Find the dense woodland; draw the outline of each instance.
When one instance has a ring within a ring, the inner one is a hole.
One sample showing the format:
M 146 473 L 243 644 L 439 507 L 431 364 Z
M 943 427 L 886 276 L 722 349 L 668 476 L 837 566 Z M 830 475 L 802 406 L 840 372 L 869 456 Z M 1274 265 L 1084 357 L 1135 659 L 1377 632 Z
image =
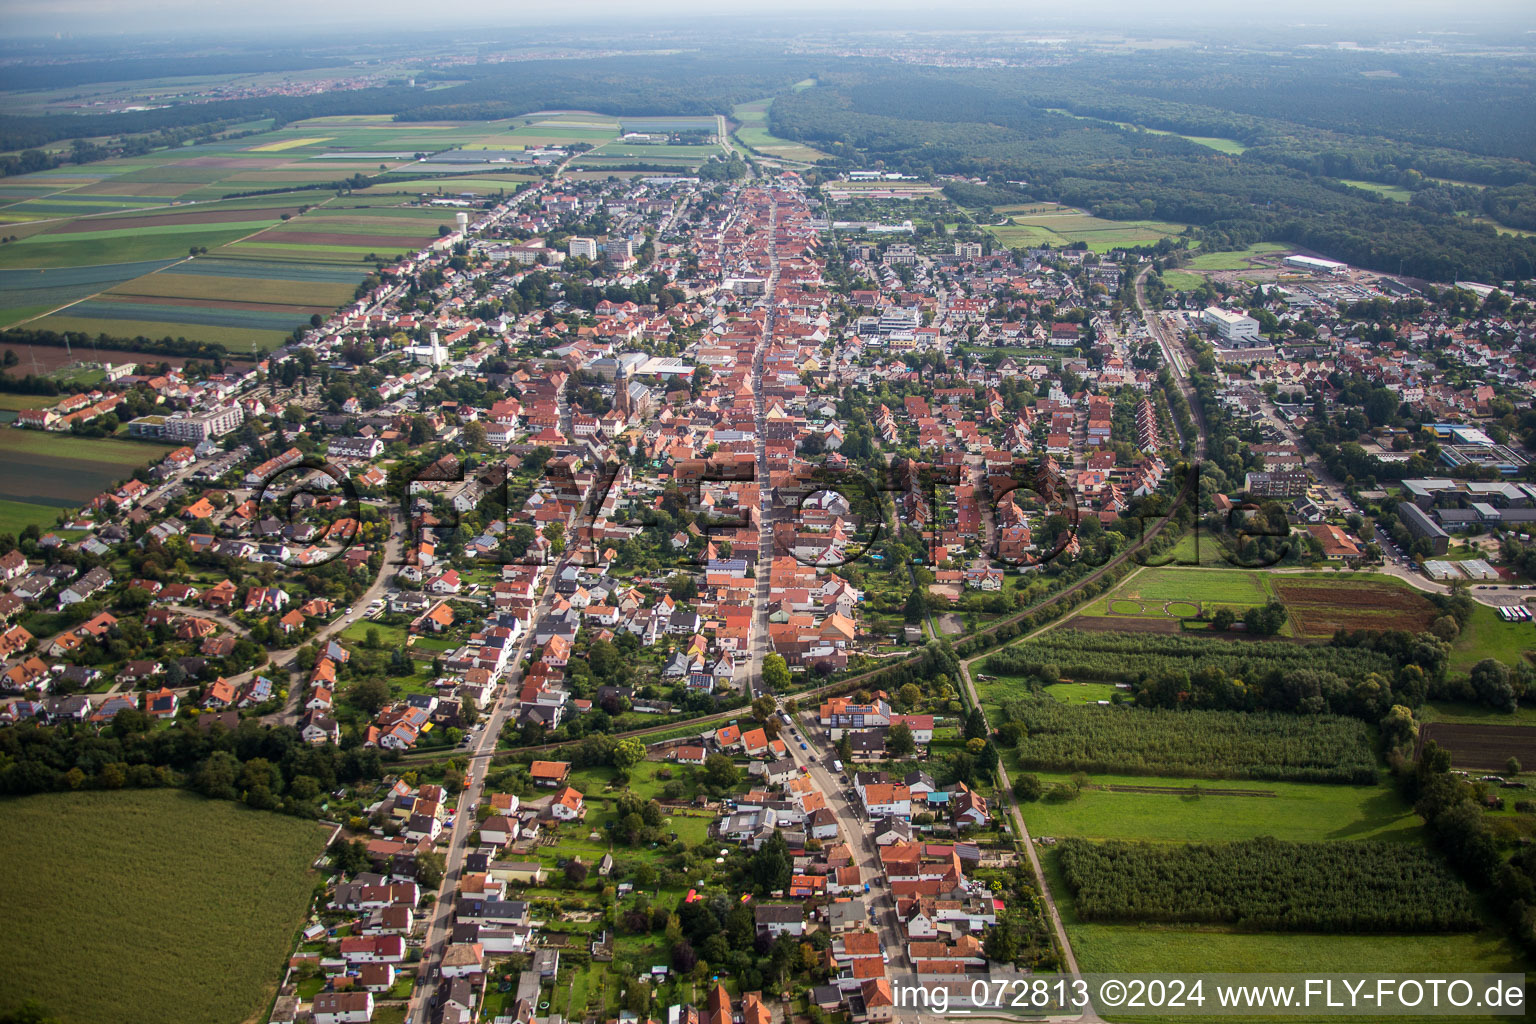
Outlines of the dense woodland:
M 1412 933 L 1477 930 L 1481 923 L 1470 891 L 1441 860 L 1418 845 L 1376 842 L 1284 842 L 1266 837 L 1242 842 L 1185 846 L 1065 839 L 1060 846 L 1060 864 L 1080 918 L 1093 922 L 1226 925 L 1264 931 L 1370 932 Z
M 1465 103 L 1428 103 L 1421 88 L 1389 90 L 1362 78 L 1366 90 L 1336 89 L 1341 109 L 1327 110 L 1328 87 L 1307 89 L 1310 115 L 1327 130 L 1236 115 L 1218 108 L 1159 104 L 1151 97 L 1120 97 L 1107 106 L 1084 105 L 1081 96 L 1103 95 L 1106 87 L 1081 80 L 1101 67 L 1096 61 L 1052 70 L 983 71 L 837 66 L 818 76 L 819 88 L 780 96 L 769 111 L 773 133 L 816 145 L 852 162 L 872 162 L 917 175 L 952 173 L 986 178 L 994 188 L 1014 183 L 1015 202 L 1050 199 L 1084 207 L 1099 215 L 1119 219 L 1152 218 L 1196 225 L 1208 247 L 1227 248 L 1269 239 L 1309 247 L 1356 265 L 1432 279 L 1528 277 L 1536 270 L 1536 240 L 1509 236 L 1454 214 L 1455 202 L 1400 203 L 1342 184 L 1335 175 L 1417 185 L 1442 174 L 1479 185 L 1520 186 L 1536 181 L 1536 168 L 1504 153 L 1525 133 L 1501 136 L 1487 116 L 1516 102 L 1522 88 L 1491 89 L 1492 102 L 1475 117 L 1460 118 L 1459 137 L 1476 143 L 1471 154 L 1357 133 L 1371 105 L 1393 112 L 1385 124 L 1409 123 L 1426 105 L 1443 110 L 1445 142 L 1459 136 L 1452 128 Z M 1239 157 L 1171 135 L 1161 135 L 1057 111 L 1075 103 L 1078 110 L 1133 119 L 1145 127 L 1227 137 L 1253 146 Z M 1466 212 L 1506 210 L 1522 222 L 1531 210 L 1525 190 L 1498 191 Z M 1288 98 L 1287 79 L 1245 74 L 1242 96 L 1269 89 Z M 1178 80 L 1170 69 L 1156 83 L 1139 87 L 1176 93 Z M 1463 95 L 1486 95 L 1480 83 Z
M 384 762 L 378 749 L 307 744 L 293 727 L 266 727 L 246 719 L 236 730 L 201 729 L 190 723 L 158 730 L 142 711 L 124 710 L 98 734 L 93 726 L 23 724 L 0 730 L 0 794 L 17 795 L 61 790 L 184 787 L 216 799 L 240 800 L 250 806 L 316 818 L 326 793 L 341 783 L 358 783 L 382 778 Z

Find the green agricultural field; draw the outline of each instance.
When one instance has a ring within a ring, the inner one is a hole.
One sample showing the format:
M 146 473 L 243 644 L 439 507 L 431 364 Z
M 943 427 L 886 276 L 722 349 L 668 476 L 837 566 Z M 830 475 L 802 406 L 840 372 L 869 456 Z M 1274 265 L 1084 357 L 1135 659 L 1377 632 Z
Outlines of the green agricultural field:
M 1189 606 L 1224 606 L 1244 608 L 1262 605 L 1272 594 L 1266 575 L 1253 570 L 1209 568 L 1202 566 L 1144 568 L 1130 575 L 1110 594 L 1088 606 L 1082 614 L 1102 615 L 1108 612 L 1156 617 L 1189 615 Z M 1201 562 L 1209 564 L 1210 553 L 1204 549 L 1215 546 L 1202 542 L 1200 554 Z M 1192 541 L 1185 547 L 1184 555 L 1191 560 L 1196 556 Z
M 288 332 L 277 330 L 169 323 L 164 321 L 115 319 L 111 321 L 72 316 L 66 311 L 33 322 L 31 326 L 44 330 L 81 332 L 93 335 L 103 332 L 113 336 L 132 338 L 139 336 L 155 339 L 166 337 L 184 337 L 221 344 L 233 352 L 248 352 L 253 346 L 260 351 L 271 350 L 284 344 L 289 336 Z
M 53 527 L 62 509 L 56 506 L 6 500 L 0 500 L 0 534 L 10 534 L 17 537 L 22 530 L 31 525 L 36 525 L 45 530 Z
M 1054 849 L 1042 852 L 1042 864 L 1080 967 L 1086 972 L 1187 973 L 1212 972 L 1360 972 L 1411 973 L 1431 964 L 1448 971 L 1525 971 L 1527 961 L 1500 930 L 1424 936 L 1241 932 L 1225 928 L 1090 924 L 1079 921 Z M 1176 842 L 1232 840 L 1268 835 L 1301 841 L 1372 839 L 1409 842 L 1420 840 L 1418 820 L 1396 795 L 1384 788 L 1266 783 L 1234 783 L 1230 788 L 1275 791 L 1275 797 L 1233 797 L 1126 794 L 1089 790 L 1067 805 L 1028 803 L 1021 806 L 1033 836 L 1139 839 Z M 1094 784 L 1188 784 L 1183 781 L 1096 776 Z
M 1250 258 L 1288 251 L 1288 247 L 1277 243 L 1259 242 L 1242 250 L 1205 253 L 1193 257 L 1187 265 L 1187 269 L 1201 271 L 1243 270 L 1251 269 Z
M 1240 155 L 1250 147 L 1238 141 L 1224 138 L 1187 135 L 1180 135 L 1184 139 L 1229 155 Z
M 118 295 L 211 300 L 228 299 L 232 300 L 290 305 L 335 307 L 351 300 L 355 286 L 339 282 L 313 282 L 165 272 L 143 276 L 103 293 L 108 296 Z
M 1239 780 L 1200 780 L 1194 793 L 1191 780 L 1170 777 L 1090 774 L 1090 785 L 1075 800 L 1059 803 L 1041 799 L 1019 805 L 1032 835 L 1133 840 L 1177 843 L 1231 841 L 1266 835 L 1292 841 L 1359 840 L 1421 841 L 1420 821 L 1401 797 L 1388 787 Z M 1071 784 L 1066 773 L 1040 772 L 1047 789 L 1057 782 Z M 1269 795 L 1216 795 L 1219 789 Z
M 1148 220 L 1117 221 L 1100 218 L 1080 211 L 1059 207 L 1047 211 L 1013 216 L 1009 225 L 988 228 L 1003 244 L 1012 247 L 1048 244 L 1061 246 L 1083 241 L 1094 252 L 1106 252 L 1114 248 L 1154 243 L 1162 238 L 1176 236 L 1185 230 L 1185 225 L 1168 222 Z
M 0 432 L 0 458 L 12 453 L 24 453 L 53 458 L 100 463 L 121 468 L 128 468 L 148 464 L 158 460 L 170 448 L 151 443 L 82 437 L 76 437 L 69 434 L 9 428 Z
M 78 1024 L 165 1024 L 168 1020 L 236 1024 L 263 1014 L 317 878 L 308 866 L 323 849 L 327 831 L 317 824 L 168 790 L 39 795 L 6 801 L 7 825 L 0 846 L 7 864 L 47 865 L 48 875 L 70 883 L 6 887 L 9 897 L 0 897 L 6 923 L 0 942 L 7 968 L 0 980 L 0 1010 L 35 998 L 53 1013 Z
M 191 246 L 214 248 L 227 244 L 270 225 L 261 223 L 254 227 L 230 228 L 221 224 L 212 230 L 204 225 L 181 225 L 176 232 L 148 234 L 127 231 L 94 238 L 81 235 L 36 235 L 0 249 L 0 268 L 80 267 L 90 265 L 172 259 L 186 256 Z
M 1229 138 L 1188 135 L 1161 129 L 1147 127 L 1128 122 L 1106 120 L 1089 116 L 1075 114 L 1062 108 L 1045 108 L 1050 112 L 1085 121 L 1095 121 L 1112 125 L 1132 131 L 1155 135 L 1177 136 L 1193 143 L 1230 155 L 1240 155 L 1249 148 L 1246 144 Z
M 1519 707 L 1512 713 L 1502 712 L 1483 705 L 1449 701 L 1431 701 L 1416 709 L 1416 715 L 1423 723 L 1438 722 L 1457 724 L 1504 725 L 1536 726 L 1536 707 Z
M 0 430 L 0 498 L 18 521 L 51 523 L 54 516 L 46 516 L 38 509 L 51 506 L 55 516 L 60 509 L 78 507 L 110 483 L 128 477 L 130 468 L 154 462 L 168 449 L 153 444 L 77 437 L 3 426 Z
M 767 128 L 767 112 L 773 100 L 769 98 L 736 105 L 733 109 L 731 116 L 739 125 L 733 135 L 743 145 L 765 156 L 810 163 L 829 158 L 827 154 L 806 145 L 772 135 Z
M 1167 288 L 1176 291 L 1192 291 L 1200 288 L 1206 279 L 1200 275 L 1182 270 L 1171 270 L 1164 272 L 1161 276 Z

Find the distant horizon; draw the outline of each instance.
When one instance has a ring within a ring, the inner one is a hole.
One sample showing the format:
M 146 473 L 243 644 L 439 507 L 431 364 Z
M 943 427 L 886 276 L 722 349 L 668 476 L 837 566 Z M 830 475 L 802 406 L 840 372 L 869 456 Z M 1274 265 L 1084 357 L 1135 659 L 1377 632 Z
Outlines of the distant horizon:
M 673 25 L 679 20 L 713 19 L 749 23 L 769 17 L 787 35 L 798 27 L 852 21 L 848 28 L 862 35 L 892 32 L 969 32 L 982 31 L 1062 33 L 1121 33 L 1134 37 L 1224 35 L 1237 42 L 1259 31 L 1318 31 L 1321 41 L 1343 41 L 1353 31 L 1378 39 L 1433 34 L 1476 36 L 1497 26 L 1509 45 L 1536 45 L 1536 5 L 1509 0 L 1493 0 L 1472 6 L 1428 0 L 1394 3 L 1306 0 L 1260 11 L 1213 0 L 1186 0 L 1154 10 L 1123 0 L 1110 0 L 1088 12 L 1064 13 L 1059 5 L 1038 0 L 1012 4 L 986 2 L 946 8 L 941 14 L 920 0 L 848 0 L 831 6 L 811 0 L 747 0 L 724 9 L 717 2 L 678 0 L 640 12 L 617 0 L 593 0 L 573 6 L 511 10 L 485 0 L 461 0 L 430 25 L 422 26 L 420 7 L 393 0 L 374 4 L 368 14 L 366 34 L 359 34 L 358 11 L 338 5 L 279 0 L 256 8 L 227 1 L 167 0 L 127 5 L 105 0 L 61 0 L 55 4 L 25 0 L 6 4 L 0 18 L 11 48 L 54 40 L 89 44 L 154 37 L 236 45 L 304 47 L 296 32 L 347 29 L 359 45 L 380 41 L 380 36 L 408 27 L 417 37 L 444 38 L 457 33 L 532 29 L 540 33 L 592 29 L 599 38 L 619 24 Z M 237 32 L 240 39 L 220 39 L 221 34 Z

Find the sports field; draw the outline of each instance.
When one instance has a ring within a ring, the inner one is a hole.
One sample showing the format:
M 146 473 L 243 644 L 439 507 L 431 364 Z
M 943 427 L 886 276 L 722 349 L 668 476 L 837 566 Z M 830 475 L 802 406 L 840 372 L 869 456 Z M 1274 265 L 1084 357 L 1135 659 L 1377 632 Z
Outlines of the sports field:
M 1175 236 L 1185 231 L 1185 225 L 1168 222 L 1149 220 L 1114 221 L 1096 217 L 1083 211 L 1052 204 L 1035 212 L 1012 215 L 1008 225 L 992 226 L 987 229 L 1004 245 L 1011 248 L 1051 245 L 1058 247 L 1084 241 L 1093 252 L 1105 252 L 1119 247 L 1151 244 L 1162 238 Z
M 318 877 L 308 866 L 323 849 L 327 830 L 317 824 L 170 790 L 127 790 L 32 796 L 8 801 L 0 849 L 7 863 L 48 865 L 32 884 L 7 886 L 0 900 L 6 922 L 0 941 L 7 968 L 0 977 L 0 1012 L 35 998 L 52 1014 L 77 1024 L 164 1024 L 169 1021 L 239 1024 L 264 1013 Z

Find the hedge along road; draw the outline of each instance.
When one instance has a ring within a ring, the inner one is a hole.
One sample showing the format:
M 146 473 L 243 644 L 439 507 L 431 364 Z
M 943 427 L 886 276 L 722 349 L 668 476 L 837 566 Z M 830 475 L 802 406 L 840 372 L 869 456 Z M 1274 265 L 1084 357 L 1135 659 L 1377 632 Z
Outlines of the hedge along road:
M 1192 471 L 1187 473 L 1185 483 L 1165 514 L 1143 532 L 1143 536 L 1091 574 L 1029 607 L 974 632 L 969 637 L 985 637 L 1036 612 L 1055 606 L 1094 583 L 1124 564 L 1159 536 L 1190 496 L 1195 475 Z M 800 702 L 856 690 L 890 672 L 916 662 L 922 655 L 916 652 L 900 660 L 821 687 L 786 695 Z M 689 725 L 705 726 L 739 717 L 745 709 L 737 709 L 630 731 L 609 734 L 615 739 L 643 737 L 676 730 Z M 527 746 L 471 756 L 485 758 L 529 752 L 547 752 L 574 745 L 578 741 L 567 740 L 555 743 Z M 402 756 L 402 761 L 441 759 L 443 751 Z

